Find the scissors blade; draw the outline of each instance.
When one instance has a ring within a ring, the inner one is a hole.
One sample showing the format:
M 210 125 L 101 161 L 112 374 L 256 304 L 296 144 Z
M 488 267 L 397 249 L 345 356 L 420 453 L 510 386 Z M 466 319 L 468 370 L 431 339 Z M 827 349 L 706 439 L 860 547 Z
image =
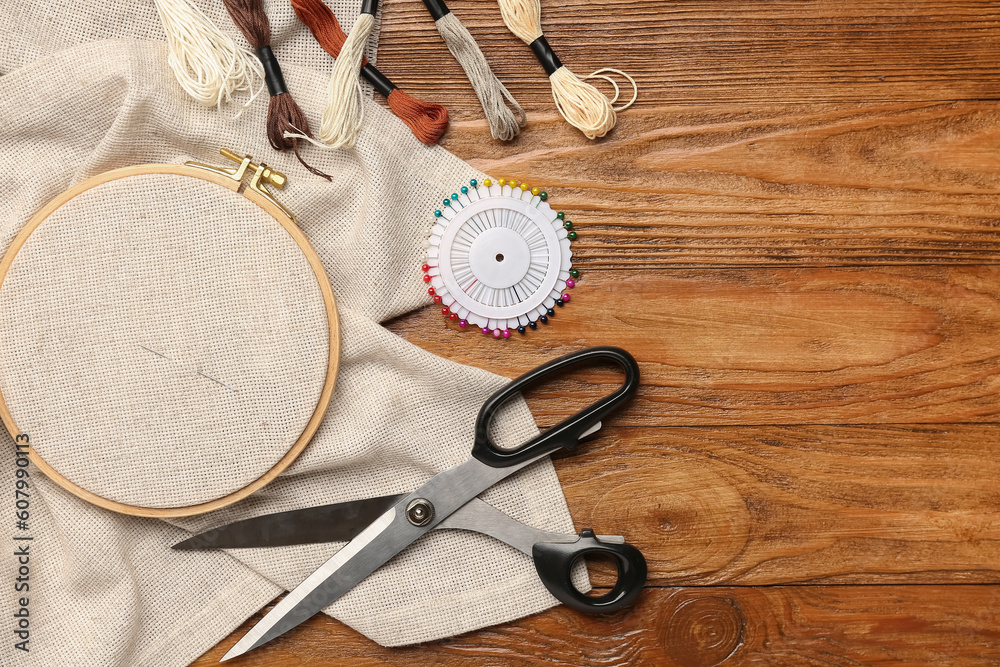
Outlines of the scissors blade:
M 332 504 L 264 515 L 239 521 L 200 533 L 176 544 L 171 548 L 179 550 L 269 547 L 330 542 L 347 542 L 402 498 L 405 493 Z
M 287 595 L 226 653 L 220 661 L 225 661 L 243 654 L 277 637 L 300 624 L 340 597 L 405 546 L 402 542 L 406 536 L 400 531 L 386 531 L 397 522 L 399 513 L 397 505 L 384 513 Z M 367 557 L 356 558 L 360 554 Z
M 546 455 L 541 455 L 509 467 L 494 468 L 473 458 L 435 476 L 414 492 L 404 497 L 372 523 L 288 594 L 224 655 L 220 662 L 239 656 L 287 632 L 334 602 L 378 568 L 475 497 L 494 484 Z M 434 507 L 433 519 L 423 526 L 415 526 L 407 519 L 406 508 L 415 499 L 428 500 Z

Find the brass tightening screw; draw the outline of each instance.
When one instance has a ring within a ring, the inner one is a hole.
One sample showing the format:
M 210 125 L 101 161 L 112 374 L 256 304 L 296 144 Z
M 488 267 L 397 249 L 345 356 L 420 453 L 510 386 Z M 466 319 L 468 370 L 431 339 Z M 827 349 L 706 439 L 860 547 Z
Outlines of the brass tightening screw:
M 261 175 L 261 179 L 280 190 L 284 188 L 287 181 L 286 175 L 265 165 Z M 237 163 L 242 163 L 244 158 L 235 153 L 230 150 L 224 148 L 219 151 L 223 156 Z M 251 161 L 248 166 L 252 170 L 256 171 L 259 165 Z

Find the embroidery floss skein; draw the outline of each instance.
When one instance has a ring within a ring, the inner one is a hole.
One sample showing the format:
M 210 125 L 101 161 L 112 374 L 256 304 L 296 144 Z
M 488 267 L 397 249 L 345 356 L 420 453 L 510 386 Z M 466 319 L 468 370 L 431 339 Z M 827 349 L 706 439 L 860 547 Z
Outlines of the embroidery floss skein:
M 511 140 L 518 135 L 526 120 L 525 112 L 494 73 L 474 38 L 463 24 L 449 9 L 443 0 L 423 0 L 449 50 L 464 70 L 484 110 L 493 138 L 505 141 Z M 513 110 L 508 107 L 504 100 L 513 106 Z
M 609 100 L 597 89 L 576 75 L 563 65 L 547 43 L 541 28 L 541 9 L 539 0 L 497 0 L 503 20 L 511 31 L 531 48 L 549 76 L 554 100 L 561 115 L 572 125 L 580 130 L 589 139 L 602 137 L 616 125 L 616 111 Z
M 365 59 L 362 59 L 361 74 L 387 99 L 390 109 L 409 126 L 416 138 L 425 144 L 432 145 L 438 142 L 446 130 L 449 120 L 447 111 L 443 106 L 419 100 L 401 90 Z M 296 15 L 310 30 L 321 47 L 334 58 L 338 58 L 341 50 L 347 38 L 333 12 L 320 0 L 290 0 Z
M 328 88 L 328 103 L 323 115 L 319 138 L 333 148 L 354 147 L 363 117 L 363 94 L 359 78 L 359 73 L 364 56 L 363 52 L 374 26 L 378 0 L 362 0 L 360 11 L 356 22 L 344 43 L 337 58 Z
M 251 95 L 243 107 L 251 103 L 263 88 L 264 69 L 248 49 L 238 46 L 235 41 L 220 30 L 195 6 L 188 0 L 153 0 L 168 40 L 169 50 L 168 63 L 181 87 L 194 99 L 205 106 L 215 106 L 219 109 L 237 93 L 246 91 Z
M 301 164 L 312 173 L 331 181 L 330 176 L 307 164 L 299 153 L 296 134 L 310 136 L 310 131 L 305 114 L 295 102 L 288 91 L 279 65 L 270 46 L 271 33 L 269 21 L 262 5 L 262 0 L 222 0 L 232 19 L 254 49 L 264 71 L 264 77 L 270 97 L 266 121 L 267 135 L 271 146 L 277 150 L 292 149 Z

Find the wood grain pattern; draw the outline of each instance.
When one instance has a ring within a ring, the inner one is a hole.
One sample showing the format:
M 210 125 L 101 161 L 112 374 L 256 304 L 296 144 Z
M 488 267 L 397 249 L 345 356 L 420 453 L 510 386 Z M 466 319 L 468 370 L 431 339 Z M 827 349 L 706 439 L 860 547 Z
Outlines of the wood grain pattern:
M 254 664 L 371 667 L 394 665 L 460 665 L 474 667 L 509 667 L 532 665 L 579 667 L 623 667 L 642 664 L 669 667 L 707 667 L 717 665 L 995 665 L 1000 658 L 1000 590 L 995 586 L 888 586 L 854 587 L 832 586 L 655 588 L 646 591 L 633 609 L 603 617 L 589 617 L 560 606 L 517 622 L 419 646 L 390 649 L 382 648 L 329 617 L 316 616 L 289 636 L 280 638 L 264 650 L 265 661 L 251 662 L 252 653 L 231 663 L 236 667 Z M 236 638 L 232 637 L 194 663 L 200 666 L 214 665 Z
M 560 456 L 556 465 L 576 526 L 625 536 L 646 555 L 652 585 L 768 585 L 798 583 L 884 584 L 889 583 L 1000 583 L 1000 509 L 995 479 L 1000 478 L 1000 429 L 997 425 L 899 426 L 806 426 L 658 428 L 612 428 L 571 455 Z M 610 570 L 600 570 L 594 583 L 611 585 Z
M 1000 17 L 990 0 L 918 0 L 909 2 L 853 0 L 797 3 L 768 0 L 753 3 L 694 0 L 665 3 L 639 0 L 613 0 L 597 4 L 583 0 L 542 3 L 542 26 L 552 47 L 568 67 L 582 76 L 600 67 L 615 67 L 630 72 L 643 86 L 640 107 L 668 99 L 682 104 L 761 101 L 988 100 L 1000 96 L 1000 69 L 996 56 L 1000 46 Z M 462 73 L 442 43 L 424 7 L 416 0 L 395 0 L 384 7 L 378 67 L 408 92 L 441 103 L 461 119 L 475 115 L 475 100 Z M 472 32 L 500 78 L 528 110 L 551 109 L 551 95 L 545 75 L 528 48 L 507 32 L 495 3 L 456 0 L 447 4 Z
M 585 346 L 614 343 L 631 350 L 641 364 L 642 386 L 634 406 L 617 418 L 623 423 L 642 425 L 956 422 L 995 420 L 1000 408 L 996 395 L 1000 384 L 1000 266 L 869 269 L 782 269 L 727 271 L 687 270 L 651 273 L 592 271 L 584 273 L 570 303 L 542 330 L 502 342 L 456 327 L 431 307 L 392 323 L 390 329 L 434 353 L 473 365 L 482 365 L 508 376 L 516 376 L 548 358 Z M 536 392 L 536 416 L 548 425 L 582 406 L 582 400 L 610 392 L 617 376 L 596 371 L 576 376 L 546 392 Z
M 1000 191 L 1000 115 L 994 103 L 834 105 L 722 105 L 631 110 L 621 115 L 619 127 L 601 143 L 593 145 L 556 115 L 533 121 L 527 134 L 507 146 L 489 140 L 484 128 L 456 127 L 448 135 L 447 146 L 487 173 L 524 180 L 549 192 L 551 205 L 567 213 L 581 231 L 573 253 L 583 268 L 663 269 L 685 267 L 806 266 L 997 263 L 1000 238 L 996 196 Z

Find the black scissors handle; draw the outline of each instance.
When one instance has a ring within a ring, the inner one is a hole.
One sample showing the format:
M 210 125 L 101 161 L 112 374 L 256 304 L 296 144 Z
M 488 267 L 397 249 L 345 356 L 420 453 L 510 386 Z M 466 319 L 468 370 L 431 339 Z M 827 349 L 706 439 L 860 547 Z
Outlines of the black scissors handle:
M 472 456 L 491 467 L 508 467 L 562 448 L 572 451 L 579 443 L 580 439 L 592 429 L 610 413 L 626 402 L 637 391 L 639 380 L 639 370 L 637 362 L 629 353 L 621 348 L 607 346 L 589 348 L 569 354 L 546 363 L 519 377 L 490 397 L 483 405 L 477 418 Z M 620 388 L 517 448 L 510 450 L 499 449 L 490 439 L 489 428 L 494 414 L 504 403 L 523 390 L 539 384 L 551 375 L 572 367 L 597 365 L 608 361 L 613 362 L 622 368 L 625 374 L 624 382 Z
M 640 593 L 647 577 L 647 565 L 640 551 L 627 543 L 603 541 L 595 536 L 592 530 L 586 529 L 581 532 L 578 540 L 571 543 L 539 542 L 532 547 L 532 554 L 538 576 L 546 587 L 559 601 L 576 610 L 589 613 L 604 613 L 616 611 L 630 605 Z M 603 555 L 612 557 L 617 567 L 617 581 L 609 592 L 601 596 L 590 596 L 580 592 L 572 583 L 571 576 L 574 564 L 586 555 Z

